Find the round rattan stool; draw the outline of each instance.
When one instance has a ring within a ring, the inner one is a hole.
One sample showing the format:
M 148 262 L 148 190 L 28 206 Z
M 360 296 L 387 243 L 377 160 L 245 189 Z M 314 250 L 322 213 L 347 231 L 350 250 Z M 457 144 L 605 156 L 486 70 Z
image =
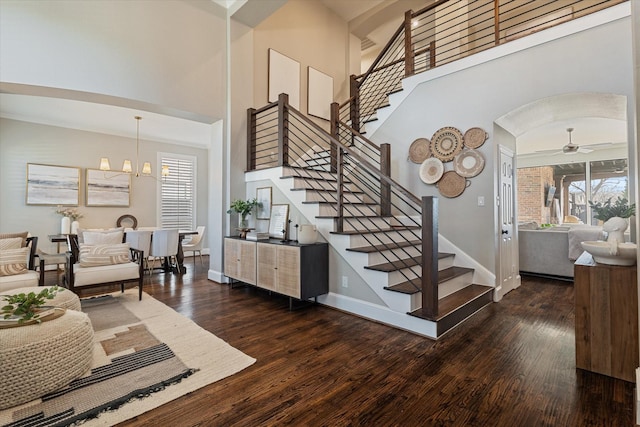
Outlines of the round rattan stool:
M 77 311 L 81 311 L 81 306 L 79 297 L 73 292 L 67 289 L 61 288 L 53 299 L 46 301 L 45 305 L 59 307 Z M 25 293 L 33 292 L 37 294 L 46 288 L 51 288 L 51 286 L 42 286 L 40 287 L 28 287 L 18 288 L 3 292 L 3 294 L 14 295 L 21 293 Z
M 62 388 L 89 370 L 92 363 L 94 333 L 88 316 L 80 311 L 66 310 L 62 316 L 37 324 L 0 329 L 0 376 L 2 383 L 0 390 L 0 409 L 4 409 L 25 403 Z

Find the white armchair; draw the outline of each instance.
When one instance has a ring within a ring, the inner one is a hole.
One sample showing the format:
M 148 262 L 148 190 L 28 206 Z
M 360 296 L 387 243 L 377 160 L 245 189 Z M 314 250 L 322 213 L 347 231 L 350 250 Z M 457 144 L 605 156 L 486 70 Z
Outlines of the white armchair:
M 0 292 L 11 290 L 16 288 L 38 286 L 39 276 L 35 270 L 36 262 L 35 258 L 37 249 L 38 238 L 34 236 L 27 238 L 28 232 L 20 233 L 0 234 Z
M 125 283 L 135 282 L 138 286 L 140 300 L 142 297 L 144 264 L 143 266 L 144 253 L 139 250 L 130 248 L 128 243 L 90 245 L 86 244 L 78 244 L 77 236 L 69 235 L 69 246 L 71 250 L 67 252 L 66 277 L 67 285 L 71 291 L 77 294 L 84 289 L 119 284 L 123 293 Z
M 187 241 L 182 244 L 183 250 L 184 253 L 189 252 L 193 252 L 194 264 L 195 267 L 195 261 L 196 251 L 199 255 L 202 266 L 203 265 L 202 256 L 202 247 L 204 242 L 203 237 L 205 230 L 205 226 L 198 226 L 196 230 L 198 234 L 192 236 L 191 240 Z

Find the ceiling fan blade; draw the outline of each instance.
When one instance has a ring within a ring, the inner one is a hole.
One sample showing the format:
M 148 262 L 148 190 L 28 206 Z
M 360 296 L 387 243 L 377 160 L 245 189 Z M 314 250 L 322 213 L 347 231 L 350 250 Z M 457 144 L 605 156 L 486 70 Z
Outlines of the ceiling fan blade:
M 606 147 L 609 147 L 615 143 L 612 142 L 606 142 L 604 143 L 600 143 L 585 145 L 580 146 L 583 148 L 592 149 L 590 150 L 598 149 Z
M 547 149 L 545 150 L 537 150 L 532 153 L 537 154 L 560 154 L 562 153 L 562 149 L 558 150 L 559 149 Z
M 594 150 L 590 148 L 586 148 L 588 147 L 586 146 L 582 147 L 579 147 L 577 150 L 577 152 L 581 153 L 586 154 L 593 152 Z

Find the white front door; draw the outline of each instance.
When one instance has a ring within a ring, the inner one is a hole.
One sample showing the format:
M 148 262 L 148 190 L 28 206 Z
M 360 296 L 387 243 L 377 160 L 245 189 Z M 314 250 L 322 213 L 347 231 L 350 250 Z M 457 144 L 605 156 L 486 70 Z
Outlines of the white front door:
M 499 207 L 498 211 L 499 229 L 500 234 L 499 241 L 499 270 L 498 286 L 494 295 L 494 300 L 499 301 L 502 296 L 519 285 L 519 277 L 517 269 L 517 264 L 518 250 L 514 236 L 515 227 L 514 226 L 515 214 L 514 203 L 515 197 L 514 152 L 500 145 L 499 150 L 498 161 L 500 166 L 499 193 Z

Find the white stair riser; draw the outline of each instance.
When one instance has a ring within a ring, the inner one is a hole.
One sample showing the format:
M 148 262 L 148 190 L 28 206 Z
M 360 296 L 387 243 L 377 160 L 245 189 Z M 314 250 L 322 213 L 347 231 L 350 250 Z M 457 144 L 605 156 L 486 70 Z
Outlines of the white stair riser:
M 343 222 L 343 231 L 369 231 L 377 229 L 388 229 L 389 225 L 386 219 L 381 217 L 367 218 L 359 218 L 355 219 L 346 217 Z M 370 237 L 369 240 L 373 242 L 378 241 L 375 237 Z M 371 235 L 376 235 L 380 233 L 378 233 Z M 336 226 L 337 228 L 337 219 L 336 222 Z
M 302 170 L 298 168 L 283 167 L 283 176 L 291 176 L 289 175 L 304 177 L 319 179 L 336 180 L 336 174 L 328 171 L 323 171 L 310 169 L 306 169 Z
M 388 286 L 405 282 L 407 279 L 411 279 L 421 277 L 421 266 L 414 266 L 414 267 L 402 269 L 401 271 L 396 271 L 389 273 Z M 453 266 L 453 257 L 446 257 L 448 258 L 438 259 L 438 271 L 440 271 Z
M 305 179 L 301 177 L 288 177 L 284 179 L 291 180 L 290 188 L 299 189 L 314 189 L 336 191 L 337 187 L 337 183 L 334 181 L 329 181 L 310 179 Z M 351 183 L 345 183 L 343 188 L 347 191 L 357 191 Z
M 335 191 L 336 187 L 336 183 L 335 182 L 319 180 L 305 180 L 304 178 L 296 177 L 288 178 L 292 180 L 292 184 L 291 187 L 297 189 L 313 189 L 330 190 Z
M 367 233 L 356 235 L 351 235 L 350 238 L 349 247 L 357 247 L 375 245 L 383 243 L 390 243 L 395 241 L 410 240 L 415 240 L 420 238 L 420 230 L 400 230 L 395 231 L 372 233 Z M 375 227 L 387 227 L 386 222 L 383 218 L 378 218 L 372 219 L 370 218 L 366 220 L 375 220 L 376 224 L 372 224 L 371 229 Z M 345 221 L 345 225 L 347 225 L 347 221 Z
M 350 217 L 373 216 L 378 215 L 378 210 L 376 205 L 351 204 L 343 206 L 343 217 Z M 335 204 L 328 204 L 324 203 L 319 205 L 319 216 L 337 216 L 337 208 Z M 350 223 L 358 224 L 358 221 L 350 220 Z
M 416 257 L 421 255 L 421 249 L 413 246 L 407 246 L 402 248 L 395 248 L 390 250 L 386 250 L 381 252 L 374 252 L 368 254 L 368 265 L 375 265 L 384 263 L 394 261 L 401 258 Z
M 447 296 L 472 284 L 473 280 L 473 272 L 470 272 L 463 275 L 454 278 L 445 282 L 440 283 L 438 292 L 439 300 Z
M 315 201 L 324 202 L 335 202 L 337 197 L 337 193 L 324 191 L 319 192 L 314 190 L 305 190 L 305 201 L 311 202 Z M 356 193 L 344 192 L 344 198 L 347 202 L 352 203 L 362 203 L 365 199 L 369 199 L 364 194 L 360 193 Z

